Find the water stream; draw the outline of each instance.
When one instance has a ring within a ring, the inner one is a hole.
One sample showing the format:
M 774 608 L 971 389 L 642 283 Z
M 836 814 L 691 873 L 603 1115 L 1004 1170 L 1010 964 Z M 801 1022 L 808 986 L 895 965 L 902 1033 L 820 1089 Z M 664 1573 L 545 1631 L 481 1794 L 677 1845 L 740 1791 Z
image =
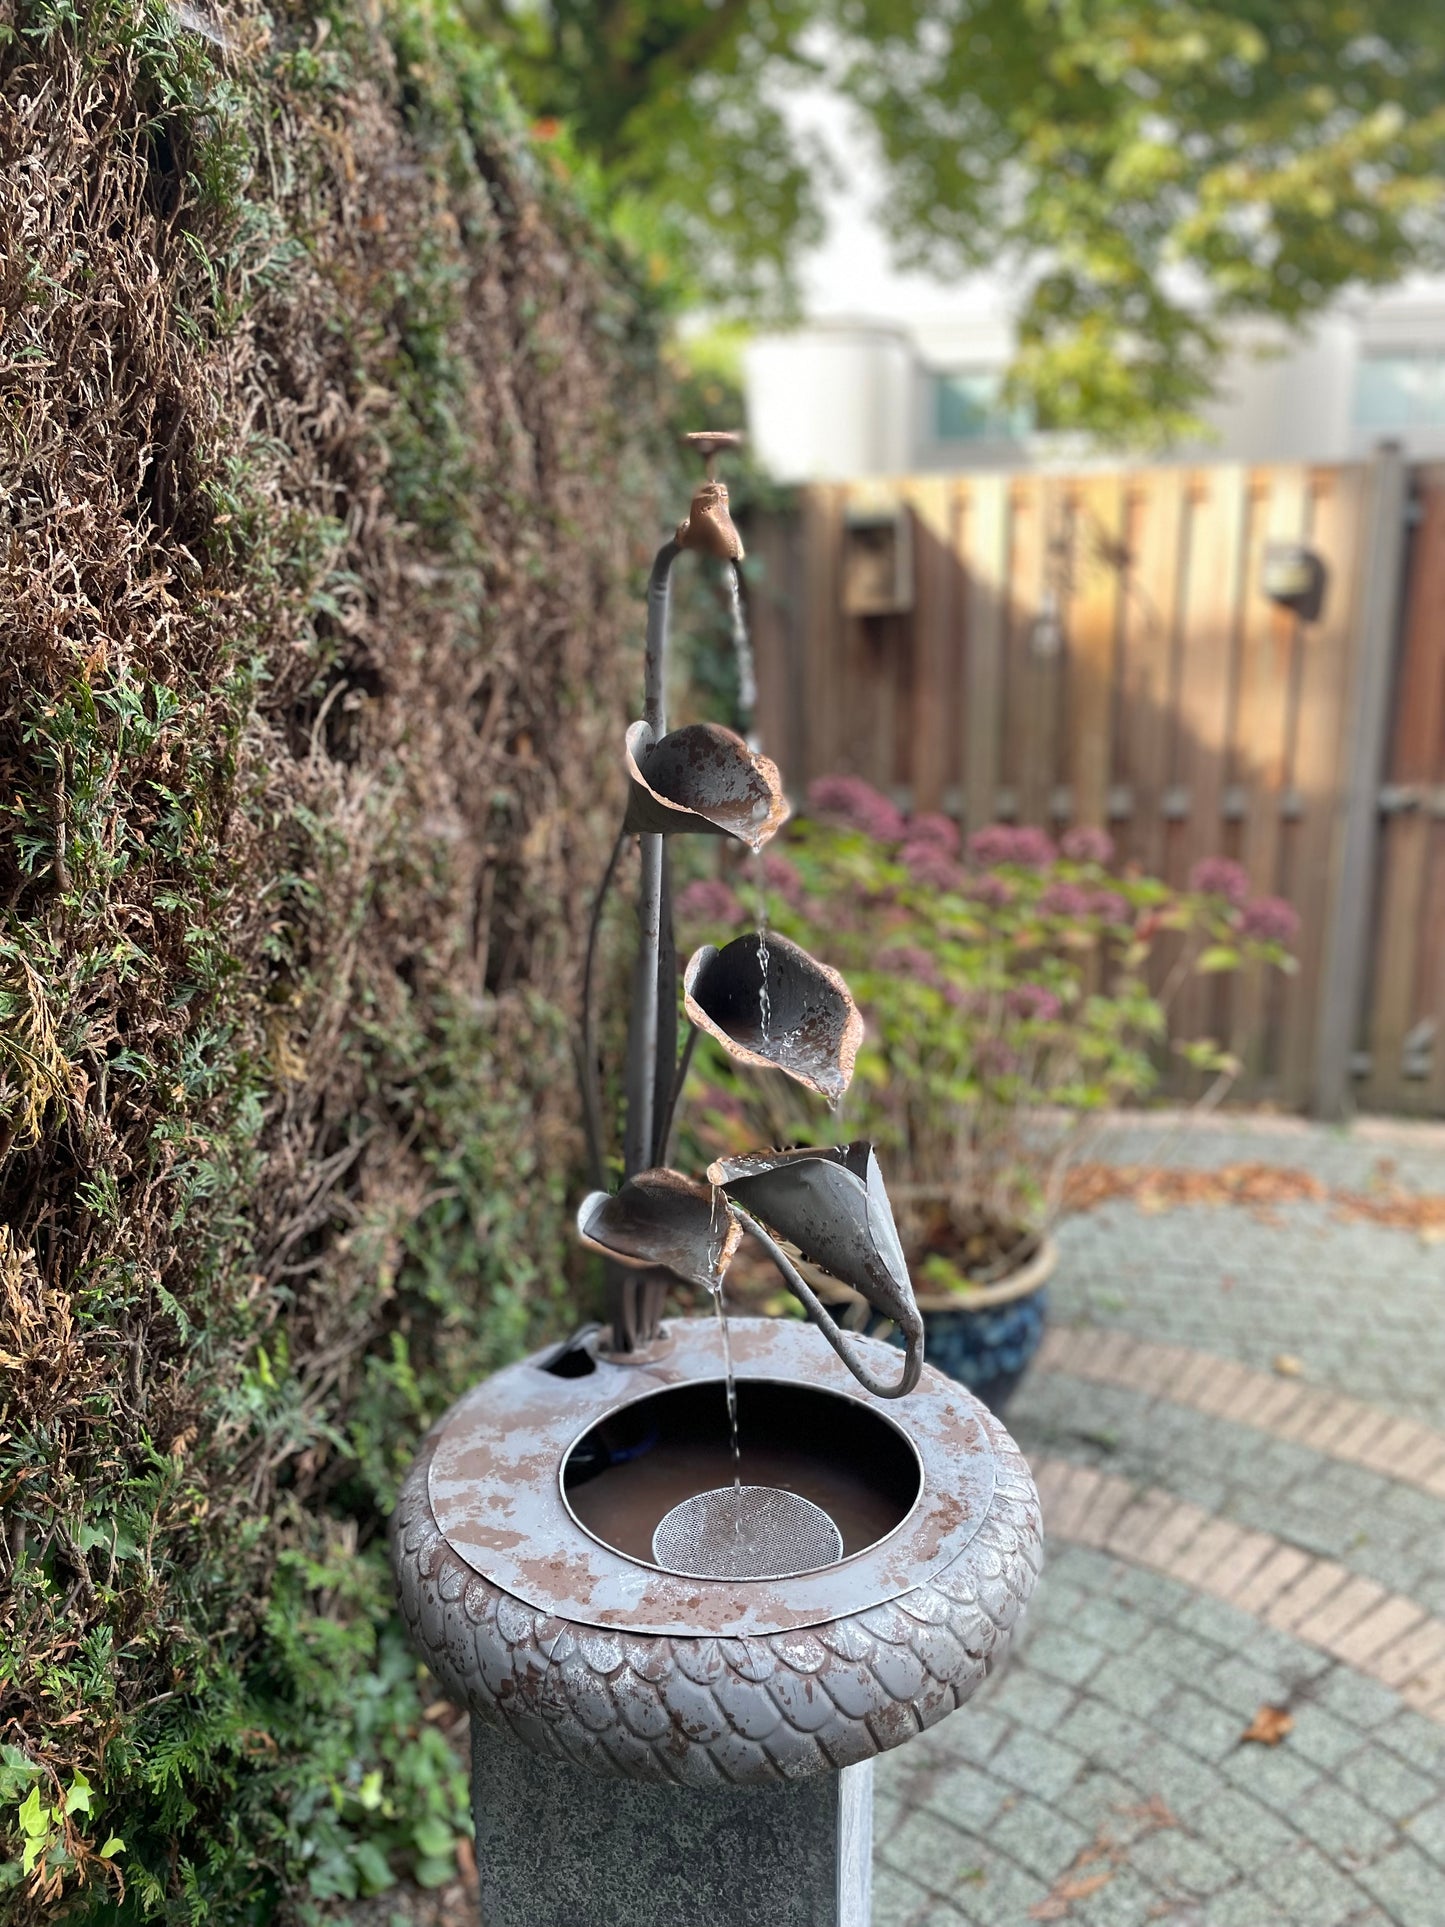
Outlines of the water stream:
M 736 1384 L 731 1350 L 728 1320 L 722 1287 L 720 1283 L 713 1293 L 720 1334 L 725 1374 L 726 1398 L 729 1423 L 734 1490 L 741 1491 L 741 1465 Z M 736 1518 L 733 1529 L 737 1529 Z
M 757 699 L 757 689 L 754 659 L 741 598 L 739 573 L 735 564 L 728 563 L 725 578 L 729 600 L 729 615 L 738 682 L 738 702 L 745 735 L 753 748 L 753 722 Z

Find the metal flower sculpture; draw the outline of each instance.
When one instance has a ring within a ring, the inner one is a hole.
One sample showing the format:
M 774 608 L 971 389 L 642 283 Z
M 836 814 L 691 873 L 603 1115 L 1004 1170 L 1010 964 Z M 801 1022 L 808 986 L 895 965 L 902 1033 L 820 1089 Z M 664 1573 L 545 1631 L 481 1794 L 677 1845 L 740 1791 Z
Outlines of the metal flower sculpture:
M 840 1356 L 869 1389 L 883 1396 L 901 1396 L 917 1383 L 923 1364 L 923 1327 L 874 1146 L 861 1141 L 840 1147 L 765 1152 L 719 1161 L 708 1168 L 708 1180 L 726 1193 L 743 1226 L 761 1240 L 788 1283 Z M 906 1345 L 905 1369 L 898 1384 L 884 1387 L 861 1364 L 817 1297 L 775 1240 L 791 1245 L 800 1256 L 861 1295 L 873 1309 L 899 1327 Z
M 583 1201 L 576 1220 L 581 1243 L 632 1269 L 666 1268 L 683 1281 L 717 1291 L 742 1236 L 742 1225 L 729 1211 L 725 1195 L 711 1183 L 703 1183 L 666 1168 L 644 1172 L 627 1181 L 616 1194 L 593 1192 Z
M 722 949 L 704 945 L 689 960 L 684 976 L 685 1012 L 694 1024 L 712 1034 L 737 1061 L 761 1068 L 776 1068 L 832 1101 L 840 1098 L 848 1087 L 865 1025 L 842 977 L 786 938 L 753 932 L 733 940 Z
M 643 715 L 626 737 L 627 811 L 594 905 L 584 975 L 580 1076 L 596 1186 L 578 1211 L 578 1237 L 608 1260 L 614 1350 L 631 1352 L 654 1342 L 665 1275 L 718 1293 L 744 1230 L 755 1236 L 824 1335 L 867 1390 L 889 1398 L 913 1389 L 922 1367 L 922 1328 L 873 1147 L 767 1153 L 715 1166 L 705 1184 L 667 1167 L 674 1119 L 697 1036 L 706 1031 L 739 1063 L 778 1070 L 834 1104 L 846 1093 L 863 1033 L 863 1021 L 841 975 L 788 940 L 759 930 L 696 952 L 684 971 L 683 1010 L 690 1026 L 678 1050 L 677 966 L 672 934 L 668 840 L 679 833 L 732 837 L 757 852 L 788 817 L 777 767 L 732 731 L 704 723 L 667 732 L 665 698 L 671 568 L 684 548 L 730 567 L 735 608 L 742 543 L 731 520 L 726 487 L 711 475 L 715 460 L 741 438 L 711 430 L 688 438 L 709 469 L 676 536 L 659 550 L 649 579 Z M 592 1014 L 592 981 L 603 904 L 630 836 L 639 843 L 638 946 L 628 1031 L 621 1189 L 608 1194 L 601 1083 Z M 907 1347 L 898 1383 L 880 1383 L 803 1278 L 785 1246 L 848 1284 L 899 1327 Z
M 748 746 L 741 736 L 721 726 L 703 723 L 686 726 L 657 740 L 647 722 L 636 722 L 626 733 L 626 759 L 630 790 L 624 829 L 628 832 L 695 833 L 731 836 L 758 852 L 789 817 L 790 811 L 776 763 Z

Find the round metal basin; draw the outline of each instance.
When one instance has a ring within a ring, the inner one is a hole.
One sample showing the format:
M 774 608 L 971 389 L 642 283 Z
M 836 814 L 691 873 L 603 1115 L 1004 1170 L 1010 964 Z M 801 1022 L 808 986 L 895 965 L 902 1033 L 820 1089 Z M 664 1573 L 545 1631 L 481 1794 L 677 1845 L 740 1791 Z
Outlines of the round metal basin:
M 697 1579 L 663 1571 L 651 1558 L 651 1529 L 672 1503 L 731 1476 L 716 1325 L 701 1319 L 673 1321 L 647 1363 L 602 1359 L 560 1378 L 541 1353 L 476 1386 L 431 1432 L 407 1478 L 393 1520 L 393 1553 L 404 1612 L 419 1650 L 448 1693 L 538 1752 L 625 1777 L 706 1786 L 764 1784 L 843 1767 L 903 1742 L 962 1704 L 1001 1656 L 1042 1563 L 1038 1499 L 1026 1466 L 1004 1428 L 963 1387 L 926 1368 L 917 1391 L 893 1403 L 866 1394 L 809 1325 L 791 1321 L 732 1321 L 744 1478 L 796 1489 L 831 1513 L 844 1535 L 841 1560 L 785 1579 Z M 885 1377 L 896 1353 L 866 1339 Z

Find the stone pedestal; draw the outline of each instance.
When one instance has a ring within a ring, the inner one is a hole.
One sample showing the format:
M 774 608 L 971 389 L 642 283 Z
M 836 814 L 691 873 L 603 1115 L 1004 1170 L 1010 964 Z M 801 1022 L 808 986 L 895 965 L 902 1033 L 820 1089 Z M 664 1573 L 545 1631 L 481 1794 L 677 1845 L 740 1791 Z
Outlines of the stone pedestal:
M 473 1798 L 483 1927 L 869 1927 L 872 1819 L 872 1760 L 786 1785 L 720 1791 L 606 1778 L 566 1762 L 540 1757 L 482 1720 L 472 1718 Z

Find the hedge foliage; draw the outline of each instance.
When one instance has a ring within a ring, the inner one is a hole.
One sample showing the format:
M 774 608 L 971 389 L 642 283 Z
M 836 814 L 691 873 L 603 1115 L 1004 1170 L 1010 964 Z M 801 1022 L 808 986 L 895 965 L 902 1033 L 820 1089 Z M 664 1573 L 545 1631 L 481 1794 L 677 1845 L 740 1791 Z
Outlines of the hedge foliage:
M 405 1873 L 448 1878 L 465 1811 L 456 1758 L 393 1623 L 380 1527 L 419 1430 L 466 1381 L 568 1316 L 564 1199 L 578 1155 L 566 1024 L 587 900 L 619 786 L 615 744 L 640 565 L 656 531 L 660 404 L 654 318 L 603 242 L 537 167 L 497 73 L 445 0 L 167 6 L 159 0 L 25 0 L 0 16 L 0 1504 L 0 1918 L 132 1922 L 308 1921 Z

